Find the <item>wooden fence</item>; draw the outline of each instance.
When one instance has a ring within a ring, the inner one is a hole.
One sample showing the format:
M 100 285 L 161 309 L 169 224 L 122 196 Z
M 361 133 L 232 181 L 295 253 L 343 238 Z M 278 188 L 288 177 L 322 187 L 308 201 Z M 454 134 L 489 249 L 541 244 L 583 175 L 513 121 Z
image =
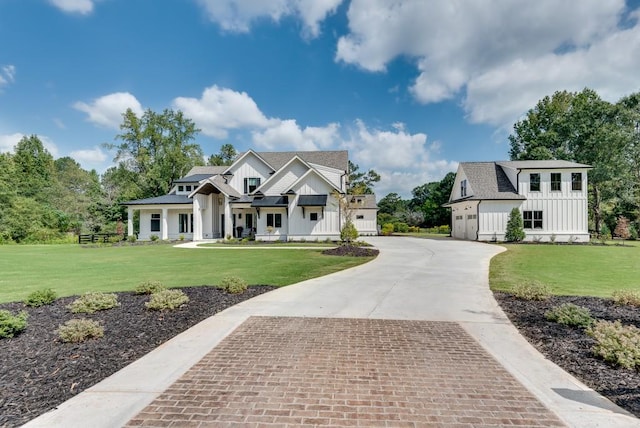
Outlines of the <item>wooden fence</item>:
M 78 237 L 78 244 L 99 243 L 106 243 L 111 242 L 110 237 L 119 237 L 121 241 L 124 237 L 121 235 L 114 233 L 96 233 L 94 234 L 80 234 Z

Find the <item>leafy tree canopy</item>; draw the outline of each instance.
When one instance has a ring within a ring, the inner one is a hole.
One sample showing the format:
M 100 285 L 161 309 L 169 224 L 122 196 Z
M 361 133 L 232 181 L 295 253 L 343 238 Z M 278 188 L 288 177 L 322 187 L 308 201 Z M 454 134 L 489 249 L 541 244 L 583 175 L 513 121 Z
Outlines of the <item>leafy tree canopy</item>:
M 220 149 L 219 153 L 210 156 L 207 163 L 208 165 L 217 166 L 227 166 L 232 164 L 238 154 L 235 148 L 232 144 L 223 144 Z
M 379 174 L 372 169 L 366 172 L 359 172 L 359 166 L 349 161 L 349 172 L 348 177 L 349 189 L 348 193 L 353 194 L 373 194 L 373 186 L 382 179 Z

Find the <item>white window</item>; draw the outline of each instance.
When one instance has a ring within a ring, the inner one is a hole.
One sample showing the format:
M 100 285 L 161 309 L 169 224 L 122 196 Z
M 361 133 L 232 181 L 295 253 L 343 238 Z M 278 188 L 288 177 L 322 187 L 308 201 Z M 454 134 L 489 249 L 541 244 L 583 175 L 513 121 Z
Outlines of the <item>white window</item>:
M 151 218 L 150 229 L 151 232 L 160 232 L 160 214 L 151 214 Z

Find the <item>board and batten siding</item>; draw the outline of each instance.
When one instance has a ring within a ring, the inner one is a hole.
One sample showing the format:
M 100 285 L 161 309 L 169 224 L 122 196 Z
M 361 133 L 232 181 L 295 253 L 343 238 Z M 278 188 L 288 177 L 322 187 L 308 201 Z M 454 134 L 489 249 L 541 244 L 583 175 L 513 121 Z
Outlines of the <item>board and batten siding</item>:
M 268 195 L 279 195 L 289 190 L 290 186 L 308 171 L 308 167 L 298 160 L 296 160 L 274 174 L 266 185 L 260 189 L 263 194 Z
M 504 239 L 506 228 L 510 213 L 514 207 L 519 207 L 522 201 L 482 201 L 478 207 L 478 240 L 483 241 L 503 241 Z
M 242 161 L 242 162 L 234 166 L 230 171 L 234 174 L 229 181 L 228 184 L 242 194 L 244 190 L 244 178 L 260 178 L 263 184 L 270 176 L 272 170 L 253 154 L 249 153 Z
M 308 164 L 318 171 L 324 176 L 338 188 L 344 190 L 345 186 L 346 176 L 345 171 L 321 165 L 315 164 Z

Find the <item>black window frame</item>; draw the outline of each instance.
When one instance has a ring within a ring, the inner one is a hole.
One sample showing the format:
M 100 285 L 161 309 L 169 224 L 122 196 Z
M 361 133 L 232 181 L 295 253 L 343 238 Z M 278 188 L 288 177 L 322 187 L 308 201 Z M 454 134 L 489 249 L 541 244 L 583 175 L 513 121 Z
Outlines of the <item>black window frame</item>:
M 532 192 L 537 192 L 541 191 L 541 180 L 540 173 L 530 173 L 529 182 L 529 191 Z
M 268 212 L 266 221 L 267 223 L 267 227 L 281 228 L 282 226 L 282 214 L 280 213 L 269 213 Z
M 539 210 L 527 210 L 523 212 L 523 228 L 529 230 L 537 230 L 544 229 L 543 211 Z
M 182 185 L 178 185 L 178 190 L 179 192 L 183 192 L 184 190 L 184 186 Z
M 178 216 L 178 221 L 179 225 L 178 230 L 179 233 L 188 233 L 189 227 L 189 218 L 187 213 L 179 213 Z
M 460 182 L 460 186 L 461 197 L 466 197 L 467 195 L 467 180 L 465 179 Z
M 245 177 L 244 180 L 244 194 L 248 194 L 254 191 L 260 186 L 261 182 L 261 178 L 259 177 Z M 255 184 L 250 184 L 251 182 Z
M 312 221 L 318 221 L 319 217 L 317 212 L 310 212 L 309 215 L 309 220 Z
M 561 191 L 562 175 L 561 173 L 551 173 L 550 176 L 551 187 L 550 188 L 551 191 L 556 192 Z M 556 180 L 553 179 L 556 178 Z
M 364 215 L 356 215 L 356 220 L 364 220 Z
M 161 214 L 157 213 L 153 213 L 151 214 L 150 227 L 150 232 L 160 232 L 161 230 Z
M 582 191 L 582 173 L 580 172 L 575 172 L 571 174 L 572 187 L 572 191 Z

